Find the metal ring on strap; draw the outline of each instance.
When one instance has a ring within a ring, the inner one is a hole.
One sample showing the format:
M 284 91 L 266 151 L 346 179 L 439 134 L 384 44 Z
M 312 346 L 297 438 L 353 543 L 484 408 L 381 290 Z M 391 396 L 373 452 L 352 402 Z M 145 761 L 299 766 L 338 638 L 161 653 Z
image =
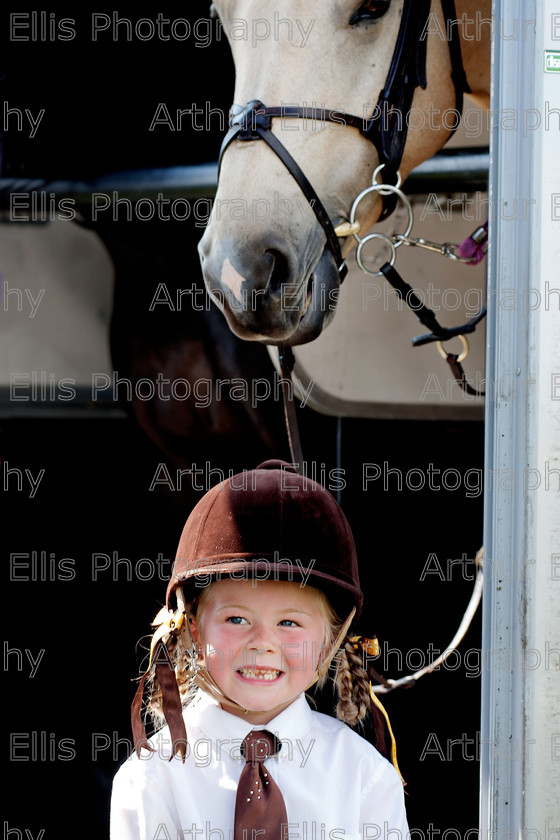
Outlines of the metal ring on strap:
M 469 353 L 469 343 L 465 335 L 459 334 L 457 337 L 461 340 L 462 346 L 462 350 L 460 354 L 457 358 L 457 362 L 460 363 L 466 359 Z M 447 359 L 448 355 L 443 347 L 442 341 L 437 340 L 436 345 L 439 353 L 443 359 Z
M 381 239 L 391 248 L 391 256 L 388 262 L 393 267 L 396 257 L 396 246 L 392 239 L 388 235 L 378 232 L 374 232 L 362 238 L 360 238 L 356 254 L 356 261 L 361 270 L 371 276 L 379 276 L 383 273 L 380 269 L 375 271 L 367 268 L 364 264 L 362 258 L 362 248 L 370 241 L 374 239 Z
M 414 218 L 411 202 L 398 186 L 396 186 L 374 182 L 371 186 L 362 191 L 355 200 L 352 206 L 350 214 L 350 224 L 356 223 L 356 213 L 358 205 L 365 197 L 371 193 L 376 193 L 383 195 L 394 194 L 401 199 L 408 211 L 408 222 L 405 231 L 401 236 L 405 238 L 409 236 L 413 226 Z M 403 239 L 397 239 L 393 244 L 397 248 L 403 243 Z M 355 240 L 359 243 L 361 239 L 357 233 L 353 233 Z

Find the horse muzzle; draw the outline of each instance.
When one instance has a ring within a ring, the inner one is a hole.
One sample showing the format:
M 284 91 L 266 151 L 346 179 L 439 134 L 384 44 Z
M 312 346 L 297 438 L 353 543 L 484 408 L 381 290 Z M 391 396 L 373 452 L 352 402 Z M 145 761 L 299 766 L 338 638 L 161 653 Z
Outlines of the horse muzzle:
M 224 315 L 232 332 L 242 339 L 266 344 L 295 346 L 314 340 L 331 320 L 336 308 L 340 284 L 338 268 L 331 252 L 325 248 L 321 253 L 319 243 L 320 258 L 312 268 L 301 266 L 297 251 L 283 242 L 268 241 L 266 248 L 255 246 L 247 249 L 244 256 L 237 248 L 229 247 L 221 240 L 215 247 L 209 248 L 203 237 L 199 247 L 205 284 L 209 295 Z

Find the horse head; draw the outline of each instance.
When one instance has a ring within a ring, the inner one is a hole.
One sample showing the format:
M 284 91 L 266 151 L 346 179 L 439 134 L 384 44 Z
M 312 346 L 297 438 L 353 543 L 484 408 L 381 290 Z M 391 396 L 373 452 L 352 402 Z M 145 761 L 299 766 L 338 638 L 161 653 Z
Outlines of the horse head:
M 391 202 L 378 190 L 361 201 L 353 229 L 350 224 L 350 212 L 356 196 L 371 184 L 373 172 L 381 171 L 383 184 L 392 185 L 437 151 L 451 135 L 459 119 L 463 90 L 484 97 L 489 87 L 489 33 L 481 24 L 478 38 L 459 39 L 461 27 L 480 14 L 481 3 L 461 0 L 456 15 L 454 3 L 438 0 L 334 0 L 328 3 L 285 0 L 279 13 L 263 0 L 217 0 L 215 5 L 231 47 L 237 73 L 229 133 L 222 147 L 218 188 L 210 220 L 199 247 L 206 288 L 224 314 L 232 331 L 242 339 L 294 346 L 313 340 L 333 317 L 346 257 L 354 243 L 350 233 L 358 228 L 363 232 L 391 209 Z

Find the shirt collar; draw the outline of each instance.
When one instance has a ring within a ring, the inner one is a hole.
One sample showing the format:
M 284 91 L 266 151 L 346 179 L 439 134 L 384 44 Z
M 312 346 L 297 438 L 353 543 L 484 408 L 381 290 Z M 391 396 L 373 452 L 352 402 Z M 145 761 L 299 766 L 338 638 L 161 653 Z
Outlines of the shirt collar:
M 304 738 L 311 729 L 312 721 L 312 711 L 303 693 L 298 696 L 290 705 L 271 720 L 267 725 L 256 725 L 221 708 L 218 702 L 204 692 L 200 692 L 201 696 L 195 699 L 191 714 L 189 714 L 190 707 L 187 707 L 187 733 L 189 720 L 207 735 L 215 739 L 243 740 L 252 729 L 266 729 L 276 735 L 281 741 L 283 737 L 293 740 Z

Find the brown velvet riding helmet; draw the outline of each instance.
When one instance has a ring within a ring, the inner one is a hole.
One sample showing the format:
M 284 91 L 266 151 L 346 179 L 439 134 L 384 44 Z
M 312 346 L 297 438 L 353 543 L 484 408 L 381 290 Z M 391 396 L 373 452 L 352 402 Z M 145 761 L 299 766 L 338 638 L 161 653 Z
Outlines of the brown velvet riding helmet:
M 175 610 L 176 588 L 182 586 L 187 602 L 214 580 L 227 576 L 235 579 L 266 580 L 289 580 L 311 585 L 325 592 L 336 612 L 342 620 L 356 607 L 356 619 L 362 609 L 363 597 L 359 582 L 356 548 L 348 521 L 332 495 L 318 483 L 298 473 L 290 463 L 270 459 L 253 470 L 237 474 L 209 490 L 191 512 L 182 532 L 167 592 L 167 609 Z

